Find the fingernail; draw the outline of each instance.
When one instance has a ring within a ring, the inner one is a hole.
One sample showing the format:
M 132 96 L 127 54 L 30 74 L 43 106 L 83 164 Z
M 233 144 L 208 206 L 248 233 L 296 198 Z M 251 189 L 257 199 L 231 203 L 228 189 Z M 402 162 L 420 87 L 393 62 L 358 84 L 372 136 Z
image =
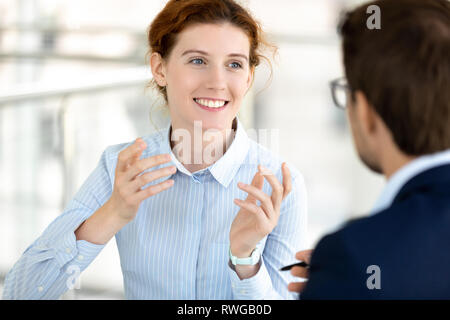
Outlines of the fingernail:
M 238 184 L 239 187 L 243 187 L 246 185 L 244 183 L 240 182 Z

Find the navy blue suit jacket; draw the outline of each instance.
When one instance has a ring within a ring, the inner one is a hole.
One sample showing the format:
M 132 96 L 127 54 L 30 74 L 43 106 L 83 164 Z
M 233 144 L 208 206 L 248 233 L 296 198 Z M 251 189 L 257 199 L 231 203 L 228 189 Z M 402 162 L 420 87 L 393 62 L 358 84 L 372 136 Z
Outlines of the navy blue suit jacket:
M 301 294 L 300 299 L 450 299 L 450 165 L 442 165 L 421 173 L 412 178 L 401 188 L 390 207 L 372 216 L 351 221 L 340 230 L 326 236 L 319 241 L 311 258 L 308 282 L 305 289 Z M 368 289 L 367 282 L 371 288 L 376 282 L 376 274 L 378 274 L 380 289 Z M 371 265 L 379 266 L 379 273 L 372 269 L 366 270 Z

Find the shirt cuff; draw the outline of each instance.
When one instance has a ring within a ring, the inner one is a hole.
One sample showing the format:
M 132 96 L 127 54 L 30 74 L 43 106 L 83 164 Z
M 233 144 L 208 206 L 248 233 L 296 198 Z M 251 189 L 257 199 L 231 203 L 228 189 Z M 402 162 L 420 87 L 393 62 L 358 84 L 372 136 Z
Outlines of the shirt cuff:
M 58 245 L 54 248 L 56 252 L 55 254 L 55 258 L 58 265 L 61 268 L 70 261 L 75 259 L 76 264 L 83 270 L 90 264 L 105 246 L 105 245 L 94 244 L 89 242 L 85 240 L 76 240 L 75 232 L 70 232 L 62 238 Z
M 260 267 L 257 273 L 253 277 L 241 280 L 234 269 L 233 269 L 230 260 L 229 263 L 229 272 L 233 294 L 234 298 L 240 300 L 263 300 L 272 287 L 271 279 L 265 266 L 263 257 L 261 255 L 260 263 Z

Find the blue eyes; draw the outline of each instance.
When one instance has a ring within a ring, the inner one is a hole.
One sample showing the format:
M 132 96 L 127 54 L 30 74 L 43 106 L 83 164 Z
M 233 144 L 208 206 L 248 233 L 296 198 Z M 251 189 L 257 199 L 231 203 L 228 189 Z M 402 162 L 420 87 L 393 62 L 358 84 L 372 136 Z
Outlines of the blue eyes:
M 204 60 L 200 59 L 197 58 L 192 60 L 189 62 L 199 61 L 204 62 L 202 61 Z M 193 63 L 196 64 L 201 64 L 199 63 Z
M 202 62 L 204 61 L 201 59 L 193 59 L 189 62 L 193 62 L 195 64 L 199 64 L 197 65 L 204 64 Z M 199 61 L 202 63 L 195 63 L 195 61 Z
M 197 58 L 190 60 L 190 63 L 192 63 L 196 65 L 200 65 L 204 64 L 204 63 L 203 59 L 199 58 Z M 236 62 L 233 62 L 228 65 L 232 65 L 232 69 L 237 69 L 242 68 L 242 65 L 240 63 Z
M 236 65 L 237 67 L 235 68 L 242 68 L 242 67 L 239 63 L 235 62 L 232 62 L 234 63 L 230 63 Z

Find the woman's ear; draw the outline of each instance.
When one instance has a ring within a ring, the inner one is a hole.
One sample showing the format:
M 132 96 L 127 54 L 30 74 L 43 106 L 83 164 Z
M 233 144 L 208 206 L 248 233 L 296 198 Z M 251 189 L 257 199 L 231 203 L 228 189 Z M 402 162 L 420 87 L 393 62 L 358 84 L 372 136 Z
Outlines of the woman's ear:
M 156 82 L 159 86 L 164 87 L 167 85 L 166 77 L 165 74 L 164 61 L 159 53 L 155 52 L 151 54 L 150 60 L 151 72 L 152 70 L 153 77 Z
M 253 66 L 254 67 L 250 67 L 249 73 L 247 81 L 247 91 L 245 92 L 248 92 L 253 83 L 254 79 L 254 77 L 255 67 Z

